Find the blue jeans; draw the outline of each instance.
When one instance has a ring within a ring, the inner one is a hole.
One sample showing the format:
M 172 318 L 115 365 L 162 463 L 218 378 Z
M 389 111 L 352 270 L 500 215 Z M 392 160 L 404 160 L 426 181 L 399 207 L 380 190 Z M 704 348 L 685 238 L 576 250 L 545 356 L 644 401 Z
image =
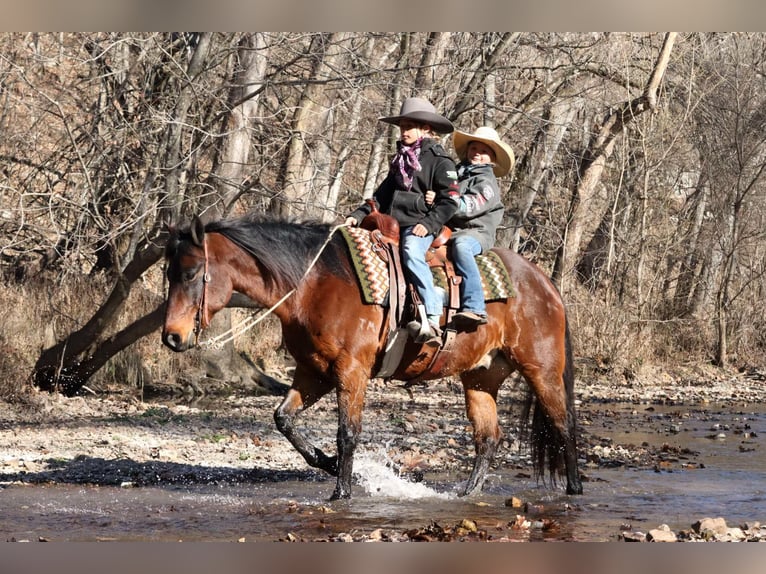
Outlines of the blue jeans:
M 430 269 L 425 259 L 425 255 L 434 239 L 434 235 L 428 235 L 424 237 L 419 237 L 412 234 L 412 226 L 402 229 L 401 239 L 402 263 L 407 273 L 409 279 L 415 287 L 425 307 L 427 316 L 441 316 L 443 309 L 443 300 L 439 298 L 433 282 L 433 277 Z
M 479 270 L 474 257 L 482 252 L 481 244 L 471 236 L 462 235 L 453 239 L 451 247 L 451 254 L 457 273 L 463 277 L 460 284 L 461 304 L 461 310 L 474 312 L 482 315 L 486 314 L 486 308 L 482 283 Z

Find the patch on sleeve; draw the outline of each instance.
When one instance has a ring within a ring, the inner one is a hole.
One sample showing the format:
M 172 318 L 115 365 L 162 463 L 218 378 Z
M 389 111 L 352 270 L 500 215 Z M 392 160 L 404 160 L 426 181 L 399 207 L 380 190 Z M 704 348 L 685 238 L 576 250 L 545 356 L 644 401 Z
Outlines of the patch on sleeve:
M 447 177 L 451 178 L 452 179 L 457 179 L 457 172 L 455 171 L 447 171 L 446 173 Z

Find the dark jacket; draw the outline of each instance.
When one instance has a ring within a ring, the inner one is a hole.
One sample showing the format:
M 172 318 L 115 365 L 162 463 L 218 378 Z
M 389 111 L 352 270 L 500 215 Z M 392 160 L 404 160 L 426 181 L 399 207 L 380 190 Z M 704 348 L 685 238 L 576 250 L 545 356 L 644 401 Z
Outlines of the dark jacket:
M 458 165 L 459 190 L 461 194 L 458 210 L 448 222 L 448 226 L 454 230 L 453 238 L 463 234 L 471 235 L 479 241 L 482 247 L 482 252 L 488 251 L 495 244 L 496 230 L 502 221 L 504 209 L 501 199 L 499 186 L 491 164 L 482 164 L 474 165 L 462 163 Z
M 402 229 L 420 223 L 424 225 L 430 234 L 435 235 L 439 233 L 442 227 L 457 210 L 459 195 L 457 184 L 457 174 L 454 163 L 438 141 L 428 138 L 422 141 L 419 159 L 421 169 L 414 174 L 411 190 L 402 190 L 396 182 L 395 173 L 390 169 L 388 174 L 373 195 L 379 210 L 397 219 Z M 359 222 L 370 212 L 370 208 L 366 203 L 349 215 Z M 436 194 L 434 202 L 430 207 L 425 205 L 425 193 L 432 189 Z

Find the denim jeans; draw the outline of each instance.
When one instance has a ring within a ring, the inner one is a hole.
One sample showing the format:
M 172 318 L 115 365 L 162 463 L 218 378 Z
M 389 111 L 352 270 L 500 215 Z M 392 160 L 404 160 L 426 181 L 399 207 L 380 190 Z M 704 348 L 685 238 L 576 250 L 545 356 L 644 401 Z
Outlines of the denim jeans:
M 425 260 L 425 255 L 434 239 L 434 235 L 428 235 L 424 237 L 419 237 L 412 234 L 412 226 L 402 229 L 401 239 L 402 263 L 410 280 L 415 287 L 425 307 L 428 316 L 440 316 L 443 311 L 443 301 L 438 295 L 434 285 L 431 271 Z
M 461 304 L 461 310 L 468 311 L 484 315 L 486 311 L 483 288 L 479 270 L 474 257 L 481 253 L 482 249 L 479 241 L 470 236 L 462 235 L 453 239 L 451 247 L 451 253 L 457 273 L 463 277 L 460 284 Z

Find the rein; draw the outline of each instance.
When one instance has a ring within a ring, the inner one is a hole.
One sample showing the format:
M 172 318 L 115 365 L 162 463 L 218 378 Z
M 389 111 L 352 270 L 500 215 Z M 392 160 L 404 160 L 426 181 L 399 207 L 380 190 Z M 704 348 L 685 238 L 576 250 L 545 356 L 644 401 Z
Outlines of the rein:
M 248 317 L 235 326 L 220 334 L 208 340 L 196 343 L 200 347 L 204 349 L 209 348 L 218 350 L 238 336 L 252 328 L 268 316 L 293 294 L 297 290 L 297 286 L 289 291 L 268 309 L 257 316 Z M 210 276 L 208 272 L 208 265 L 207 242 L 203 241 L 205 260 L 204 268 L 205 270 L 203 292 L 198 311 L 198 322 L 200 313 L 207 317 L 207 306 L 206 297 L 207 285 L 210 281 Z M 338 229 L 347 226 L 345 222 L 332 228 L 327 238 L 305 271 L 299 282 L 302 282 L 312 269 Z M 195 336 L 199 334 L 195 326 Z

